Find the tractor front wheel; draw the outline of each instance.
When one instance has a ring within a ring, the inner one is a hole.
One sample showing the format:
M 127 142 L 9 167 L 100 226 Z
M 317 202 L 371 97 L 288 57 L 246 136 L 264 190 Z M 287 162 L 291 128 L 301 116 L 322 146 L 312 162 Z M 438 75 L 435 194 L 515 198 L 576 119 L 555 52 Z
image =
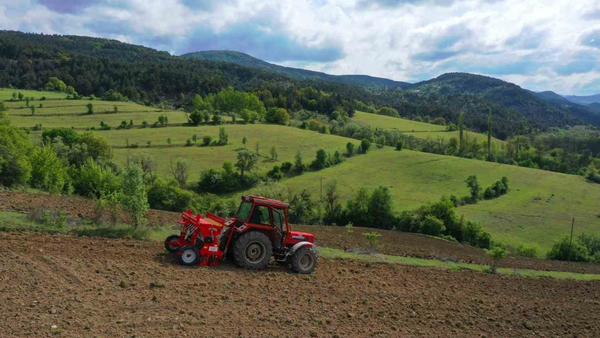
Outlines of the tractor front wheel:
M 316 269 L 317 265 L 317 258 L 315 252 L 309 247 L 301 247 L 294 253 L 291 259 L 291 264 L 294 271 L 298 273 L 305 274 L 310 274 Z
M 168 252 L 173 253 L 177 252 L 179 248 L 180 247 L 168 244 L 168 242 L 170 242 L 178 240 L 180 236 L 178 235 L 170 235 L 172 236 L 168 236 L 165 241 L 165 248 Z
M 268 237 L 262 233 L 256 231 L 252 231 L 245 234 L 238 238 L 235 243 L 233 253 L 234 259 L 237 265 L 246 269 L 257 270 L 263 269 L 267 266 L 272 255 L 272 245 Z
M 181 256 L 179 257 L 180 263 L 186 266 L 193 266 L 198 264 L 200 257 L 199 251 L 197 247 L 193 246 L 187 246 L 183 248 L 181 252 Z

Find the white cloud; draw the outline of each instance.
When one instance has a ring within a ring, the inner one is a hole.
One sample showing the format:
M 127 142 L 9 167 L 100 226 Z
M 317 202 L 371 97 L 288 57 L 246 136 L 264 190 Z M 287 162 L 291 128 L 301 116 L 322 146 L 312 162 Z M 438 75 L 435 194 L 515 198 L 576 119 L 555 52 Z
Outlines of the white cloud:
M 600 0 L 463 0 L 223 0 L 216 2 L 189 0 L 125 0 L 76 1 L 77 7 L 69 8 L 64 0 L 23 0 L 17 5 L 14 1 L 0 0 L 0 28 L 50 33 L 78 34 L 108 37 L 180 53 L 211 47 L 245 51 L 285 65 L 304 67 L 336 74 L 365 74 L 405 81 L 417 81 L 440 75 L 448 71 L 466 71 L 499 77 L 534 90 L 552 90 L 562 93 L 588 94 L 600 91 L 590 84 L 597 83 L 600 71 L 600 57 L 597 52 L 598 38 L 592 34 L 584 44 L 583 39 L 600 28 L 600 18 L 593 9 L 600 8 Z

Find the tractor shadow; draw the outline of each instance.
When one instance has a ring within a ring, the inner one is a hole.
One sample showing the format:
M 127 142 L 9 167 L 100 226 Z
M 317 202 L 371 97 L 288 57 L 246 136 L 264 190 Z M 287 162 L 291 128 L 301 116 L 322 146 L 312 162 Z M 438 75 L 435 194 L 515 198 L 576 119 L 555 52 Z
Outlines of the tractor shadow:
M 223 260 L 216 266 L 185 266 L 180 263 L 177 255 L 164 252 L 154 255 L 154 261 L 164 266 L 171 266 L 178 269 L 185 270 L 195 270 L 210 269 L 216 271 L 223 271 L 243 273 L 271 273 L 296 274 L 291 268 L 278 265 L 273 259 L 271 261 L 266 269 L 254 271 L 255 270 L 246 270 L 238 267 L 232 260 L 228 259 Z

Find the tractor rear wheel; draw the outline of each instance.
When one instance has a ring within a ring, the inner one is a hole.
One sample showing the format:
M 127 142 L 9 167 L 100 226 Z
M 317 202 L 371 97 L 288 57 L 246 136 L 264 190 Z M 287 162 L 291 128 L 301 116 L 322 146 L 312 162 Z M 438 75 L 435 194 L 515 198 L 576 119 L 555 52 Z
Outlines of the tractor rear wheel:
M 236 240 L 233 250 L 234 259 L 237 265 L 246 269 L 257 270 L 263 269 L 267 266 L 272 255 L 272 245 L 268 237 L 262 233 L 257 231 L 252 231 L 243 235 Z
M 301 247 L 295 252 L 291 258 L 291 264 L 294 271 L 298 273 L 305 274 L 310 274 L 316 269 L 317 265 L 317 258 L 315 252 L 309 247 Z
M 171 242 L 179 239 L 180 236 L 178 235 L 171 235 L 166 238 L 165 243 L 165 248 L 168 252 L 173 253 L 177 252 L 179 248 L 178 246 L 171 245 L 166 243 L 167 242 Z
M 181 251 L 181 256 L 179 257 L 180 263 L 186 266 L 193 266 L 198 264 L 200 257 L 199 251 L 197 247 L 193 246 L 185 246 Z

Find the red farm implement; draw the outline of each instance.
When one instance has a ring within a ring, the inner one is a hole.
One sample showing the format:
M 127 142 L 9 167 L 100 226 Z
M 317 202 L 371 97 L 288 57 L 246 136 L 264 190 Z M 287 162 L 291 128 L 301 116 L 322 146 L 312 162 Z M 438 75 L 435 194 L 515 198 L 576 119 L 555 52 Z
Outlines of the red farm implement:
M 239 267 L 256 270 L 266 268 L 272 256 L 278 264 L 292 267 L 295 272 L 308 274 L 313 272 L 317 265 L 313 234 L 293 231 L 289 225 L 287 212 L 289 205 L 283 202 L 256 196 L 243 196 L 241 203 L 235 217 L 227 220 L 207 212 L 204 218 L 199 214 L 194 215 L 189 211 L 182 213 L 182 220 L 178 222 L 182 227 L 181 233 L 177 235 L 170 235 L 165 242 L 165 248 L 170 252 L 178 255 L 180 263 L 190 266 L 194 265 L 209 266 L 217 265 L 224 257 L 232 258 Z

